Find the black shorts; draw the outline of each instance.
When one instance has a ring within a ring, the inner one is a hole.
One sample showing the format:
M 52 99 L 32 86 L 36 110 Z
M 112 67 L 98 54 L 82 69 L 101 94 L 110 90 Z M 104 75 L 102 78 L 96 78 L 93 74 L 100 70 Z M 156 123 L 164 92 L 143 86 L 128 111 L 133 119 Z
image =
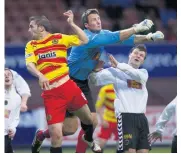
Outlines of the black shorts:
M 177 136 L 174 136 L 172 142 L 171 153 L 177 153 Z
M 5 135 L 5 150 L 4 148 L 5 153 L 13 153 L 13 150 L 11 142 L 11 137 L 10 139 L 8 135 Z
M 118 151 L 122 151 L 123 152 L 128 150 L 129 148 L 138 150 L 142 149 L 146 149 L 150 150 L 151 148 L 151 147 L 148 140 L 149 128 L 147 119 L 145 115 L 144 114 L 128 113 L 123 113 L 118 116 L 117 120 L 118 134 L 119 138 Z
M 79 80 L 72 77 L 70 77 L 77 85 L 81 90 L 84 94 L 88 102 L 88 105 L 91 112 L 96 112 L 95 105 L 95 104 L 92 97 L 91 92 L 91 91 L 88 84 L 88 80 Z

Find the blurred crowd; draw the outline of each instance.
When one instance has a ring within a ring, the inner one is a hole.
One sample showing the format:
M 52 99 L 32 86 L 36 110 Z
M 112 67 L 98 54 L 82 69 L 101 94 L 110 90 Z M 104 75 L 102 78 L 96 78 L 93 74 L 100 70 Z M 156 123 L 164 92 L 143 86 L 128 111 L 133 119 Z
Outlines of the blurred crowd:
M 45 15 L 52 23 L 54 32 L 59 32 L 63 33 L 68 34 L 72 33 L 69 26 L 66 22 L 66 18 L 63 16 L 63 12 L 70 9 L 74 11 L 75 17 L 75 23 L 81 26 L 81 16 L 84 11 L 89 8 L 96 8 L 99 10 L 102 22 L 102 25 L 104 29 L 114 30 L 113 31 L 122 29 L 127 28 L 140 21 L 146 18 L 153 20 L 155 24 L 157 30 L 161 30 L 165 35 L 165 39 L 169 41 L 169 42 L 177 40 L 177 0 L 5 0 L 5 44 L 17 44 L 26 43 L 30 38 L 28 31 L 29 21 L 29 16 L 40 15 Z

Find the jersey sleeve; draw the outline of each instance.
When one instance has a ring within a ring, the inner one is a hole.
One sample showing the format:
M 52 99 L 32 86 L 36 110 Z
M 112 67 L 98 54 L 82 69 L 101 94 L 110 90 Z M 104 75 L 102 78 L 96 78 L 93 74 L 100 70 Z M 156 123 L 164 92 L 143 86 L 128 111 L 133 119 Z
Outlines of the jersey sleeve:
M 142 83 L 146 83 L 148 79 L 148 73 L 146 69 L 136 69 L 125 63 L 118 63 L 117 68 L 124 72 L 130 76 L 135 80 Z
M 31 96 L 30 91 L 30 89 L 26 81 L 16 72 L 12 70 L 10 71 L 12 71 L 14 80 L 13 83 L 18 93 L 22 96 L 24 94 L 29 95 L 27 96 Z
M 116 80 L 117 73 L 116 69 L 115 69 L 111 67 L 109 68 L 103 69 L 102 71 L 98 72 L 93 72 L 89 75 L 89 79 L 90 83 L 91 83 L 97 86 L 101 86 L 109 84 L 114 84 Z
M 89 40 L 88 44 L 85 45 L 89 48 L 91 48 L 105 45 L 114 44 L 120 42 L 120 33 L 119 31 L 113 32 L 106 30 L 104 30 L 104 33 L 101 33 L 97 34 L 94 36 L 90 38 L 89 39 Z
M 170 102 L 165 108 L 159 118 L 156 124 L 156 131 L 161 133 L 162 134 L 166 126 L 166 123 L 170 120 L 172 116 L 176 111 L 176 106 L 177 98 L 176 98 Z
M 135 35 L 130 36 L 127 40 L 126 40 L 119 42 L 123 45 L 134 45 L 134 43 Z
M 96 108 L 101 108 L 103 106 L 105 99 L 106 94 L 105 91 L 105 87 L 102 87 L 99 92 L 98 97 L 96 103 Z
M 25 57 L 26 65 L 29 63 L 35 63 L 36 65 L 36 59 L 35 58 L 33 46 L 32 47 L 31 42 L 28 42 L 25 48 Z
M 77 46 L 81 44 L 81 42 L 77 35 L 68 35 L 62 34 L 62 37 L 64 41 L 63 42 L 66 47 L 69 48 L 73 46 Z

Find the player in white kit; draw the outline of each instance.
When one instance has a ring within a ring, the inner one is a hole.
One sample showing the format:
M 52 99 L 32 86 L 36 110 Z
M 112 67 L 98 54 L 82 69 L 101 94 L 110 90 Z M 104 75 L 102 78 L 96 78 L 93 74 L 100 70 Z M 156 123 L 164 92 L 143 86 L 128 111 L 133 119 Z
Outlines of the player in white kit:
M 149 135 L 149 139 L 152 144 L 158 139 L 160 139 L 161 142 L 162 140 L 162 135 L 167 123 L 171 118 L 174 114 L 176 115 L 177 108 L 176 110 L 177 104 L 177 97 L 173 99 L 165 108 L 161 114 L 156 124 L 156 130 Z M 173 138 L 172 142 L 171 153 L 177 153 L 177 127 L 173 133 Z M 177 117 L 175 115 L 175 118 Z M 177 118 L 176 121 L 177 123 Z
M 109 84 L 113 84 L 116 95 L 116 98 L 114 102 L 114 106 L 118 124 L 118 128 L 119 142 L 118 146 L 117 153 L 125 152 L 129 153 L 134 152 L 143 153 L 147 153 L 150 149 L 150 145 L 148 141 L 149 128 L 147 119 L 145 115 L 146 109 L 147 104 L 148 94 L 146 86 L 146 83 L 148 79 L 148 73 L 146 69 L 138 69 L 143 63 L 146 57 L 147 51 L 145 45 L 138 45 L 131 49 L 129 56 L 128 64 L 124 63 L 119 63 L 111 54 L 109 57 L 112 67 L 104 69 L 98 72 L 94 72 L 90 74 L 89 78 L 91 83 L 98 86 Z
M 5 69 L 4 76 L 5 74 L 5 98 L 4 111 L 5 109 L 4 115 L 5 127 L 4 131 L 5 141 L 5 148 L 4 152 L 7 153 L 11 153 L 13 152 L 13 148 L 12 147 L 11 142 L 14 137 L 16 132 L 16 128 L 18 125 L 19 121 L 20 109 L 22 109 L 22 111 L 26 111 L 27 109 L 27 102 L 28 98 L 30 95 L 30 91 L 28 86 L 24 79 L 15 72 L 9 69 Z

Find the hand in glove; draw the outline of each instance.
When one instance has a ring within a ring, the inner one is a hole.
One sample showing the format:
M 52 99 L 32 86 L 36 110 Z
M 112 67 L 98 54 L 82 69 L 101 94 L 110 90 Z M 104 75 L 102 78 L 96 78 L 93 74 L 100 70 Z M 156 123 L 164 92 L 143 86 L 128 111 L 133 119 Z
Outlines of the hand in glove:
M 145 19 L 145 20 L 141 22 L 138 24 L 133 25 L 134 29 L 136 32 L 137 33 L 146 31 L 150 30 L 153 25 L 153 22 L 151 20 L 147 19 Z
M 147 34 L 146 39 L 147 37 L 147 40 L 157 41 L 165 39 L 164 38 L 164 34 L 160 31 L 156 31 L 155 33 L 151 33 Z

